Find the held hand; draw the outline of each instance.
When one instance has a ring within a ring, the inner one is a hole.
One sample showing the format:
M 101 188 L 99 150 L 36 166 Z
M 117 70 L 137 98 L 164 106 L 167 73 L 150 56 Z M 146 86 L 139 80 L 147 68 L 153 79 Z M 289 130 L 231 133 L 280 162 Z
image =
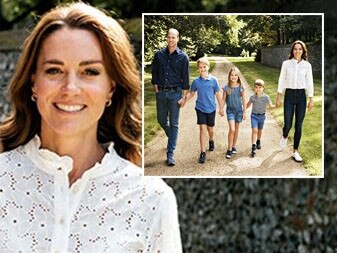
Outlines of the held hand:
M 246 118 L 246 114 L 247 113 L 243 112 L 243 120 L 247 119 Z
M 222 118 L 224 115 L 224 110 L 222 109 L 219 110 L 219 114 Z
M 153 85 L 154 92 L 157 93 L 159 92 L 158 85 L 154 84 L 156 85 Z
M 278 98 L 276 101 L 276 107 L 279 107 L 281 104 L 281 100 Z
M 311 111 L 314 105 L 314 103 L 312 99 L 310 99 L 307 106 L 308 111 Z
M 187 99 L 181 98 L 178 102 L 178 103 L 181 108 L 184 107 L 186 100 Z

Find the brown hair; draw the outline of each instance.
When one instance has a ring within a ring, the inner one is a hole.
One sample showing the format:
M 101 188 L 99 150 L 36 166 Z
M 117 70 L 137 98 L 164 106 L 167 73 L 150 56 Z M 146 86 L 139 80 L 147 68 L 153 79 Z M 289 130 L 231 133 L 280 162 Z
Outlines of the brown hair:
M 296 44 L 297 44 L 301 45 L 303 52 L 301 58 L 305 60 L 307 60 L 308 55 L 307 54 L 307 49 L 305 43 L 299 40 L 295 40 L 297 41 L 293 42 L 293 44 L 292 44 L 289 56 L 289 60 L 290 59 L 294 58 L 294 54 L 293 51 Z
M 80 2 L 71 4 L 61 5 L 53 9 L 44 15 L 25 41 L 21 57 L 10 83 L 8 90 L 11 102 L 11 114 L 0 127 L 0 138 L 3 143 L 4 151 L 10 150 L 27 143 L 32 137 L 40 132 L 41 118 L 35 103 L 31 101 L 32 89 L 31 75 L 35 72 L 39 50 L 44 40 L 53 32 L 64 27 L 85 29 L 94 33 L 100 43 L 106 69 L 110 79 L 114 81 L 116 85 L 112 99 L 112 105 L 106 108 L 98 123 L 97 140 L 101 143 L 114 142 L 114 147 L 118 154 L 136 164 L 140 164 L 141 158 L 141 105 L 140 101 L 141 89 L 140 73 L 128 35 L 118 23 L 101 11 L 89 5 Z

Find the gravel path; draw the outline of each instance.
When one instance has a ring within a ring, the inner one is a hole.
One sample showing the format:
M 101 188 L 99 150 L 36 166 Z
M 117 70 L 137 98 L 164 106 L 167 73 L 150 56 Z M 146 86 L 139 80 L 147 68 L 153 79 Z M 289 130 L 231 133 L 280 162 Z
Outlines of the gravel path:
M 195 103 L 196 95 L 181 110 L 180 114 L 179 131 L 177 147 L 175 152 L 176 166 L 172 167 L 167 167 L 165 163 L 167 138 L 162 130 L 145 148 L 144 171 L 144 175 L 149 176 L 176 177 L 282 177 L 307 177 L 308 174 L 301 163 L 297 163 L 291 158 L 292 148 L 290 143 L 284 150 L 279 147 L 279 142 L 282 131 L 270 113 L 268 111 L 261 142 L 262 150 L 257 150 L 257 154 L 253 159 L 250 155 L 251 149 L 251 132 L 250 119 L 251 107 L 246 111 L 247 118 L 241 123 L 237 146 L 238 154 L 233 155 L 231 159 L 225 159 L 225 153 L 227 145 L 228 124 L 226 118 L 219 115 L 217 109 L 216 122 L 214 129 L 215 151 L 206 151 L 206 163 L 199 165 L 198 160 L 200 151 L 199 144 L 199 127 L 196 123 Z M 232 65 L 225 57 L 212 57 L 211 59 L 216 60 L 216 66 L 211 73 L 218 78 L 220 89 L 227 80 L 228 72 Z M 253 92 L 249 87 L 245 86 L 247 102 Z M 246 82 L 243 77 L 243 83 L 248 83 Z

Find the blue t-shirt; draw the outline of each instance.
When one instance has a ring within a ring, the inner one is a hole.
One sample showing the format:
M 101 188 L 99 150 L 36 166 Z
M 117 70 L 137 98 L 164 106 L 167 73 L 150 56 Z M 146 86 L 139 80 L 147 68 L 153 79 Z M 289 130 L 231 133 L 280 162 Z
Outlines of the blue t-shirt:
M 226 101 L 226 110 L 242 111 L 242 101 L 241 94 L 244 90 L 245 89 L 241 86 L 243 85 L 237 87 L 231 88 L 226 84 L 223 87 L 223 91 L 226 92 L 227 92 Z
M 207 78 L 204 79 L 200 77 L 200 76 L 194 79 L 191 86 L 191 91 L 195 92 L 197 91 L 196 109 L 197 109 L 204 113 L 211 113 L 215 111 L 216 109 L 215 93 L 219 91 L 219 86 L 218 82 L 216 78 L 210 74 L 209 74 Z

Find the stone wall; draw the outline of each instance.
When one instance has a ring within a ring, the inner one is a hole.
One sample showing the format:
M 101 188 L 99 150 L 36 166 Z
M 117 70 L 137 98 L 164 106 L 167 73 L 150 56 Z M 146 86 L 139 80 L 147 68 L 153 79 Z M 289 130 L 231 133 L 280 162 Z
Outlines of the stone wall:
M 337 252 L 337 232 L 336 228 L 337 220 L 336 212 L 337 208 L 336 166 L 325 172 L 325 179 L 293 179 L 289 178 L 283 179 L 212 179 L 208 178 L 178 179 L 169 178 L 164 180 L 174 189 L 177 199 L 182 241 L 185 253 L 205 252 L 218 253 L 289 253 L 293 252 L 304 253 Z
M 282 45 L 270 47 L 266 47 L 261 49 L 261 63 L 274 67 L 281 68 L 282 64 L 282 62 L 288 58 L 291 46 L 290 44 L 288 45 Z M 320 76 L 322 71 L 322 46 L 319 44 L 313 43 L 309 43 L 305 45 L 307 45 L 308 55 L 308 60 L 312 65 L 312 67 L 314 75 Z
M 7 96 L 7 87 L 13 74 L 16 67 L 16 65 L 20 55 L 20 51 L 14 49 L 8 50 L 0 49 L 0 122 L 2 122 L 5 116 L 9 111 L 9 106 Z
M 0 31 L 0 122 L 2 122 L 5 117 L 5 115 L 9 113 L 9 108 L 7 91 L 7 87 L 13 74 L 17 64 L 19 58 L 21 53 L 21 47 L 25 38 L 28 34 L 28 31 L 25 29 L 13 29 L 15 30 Z

